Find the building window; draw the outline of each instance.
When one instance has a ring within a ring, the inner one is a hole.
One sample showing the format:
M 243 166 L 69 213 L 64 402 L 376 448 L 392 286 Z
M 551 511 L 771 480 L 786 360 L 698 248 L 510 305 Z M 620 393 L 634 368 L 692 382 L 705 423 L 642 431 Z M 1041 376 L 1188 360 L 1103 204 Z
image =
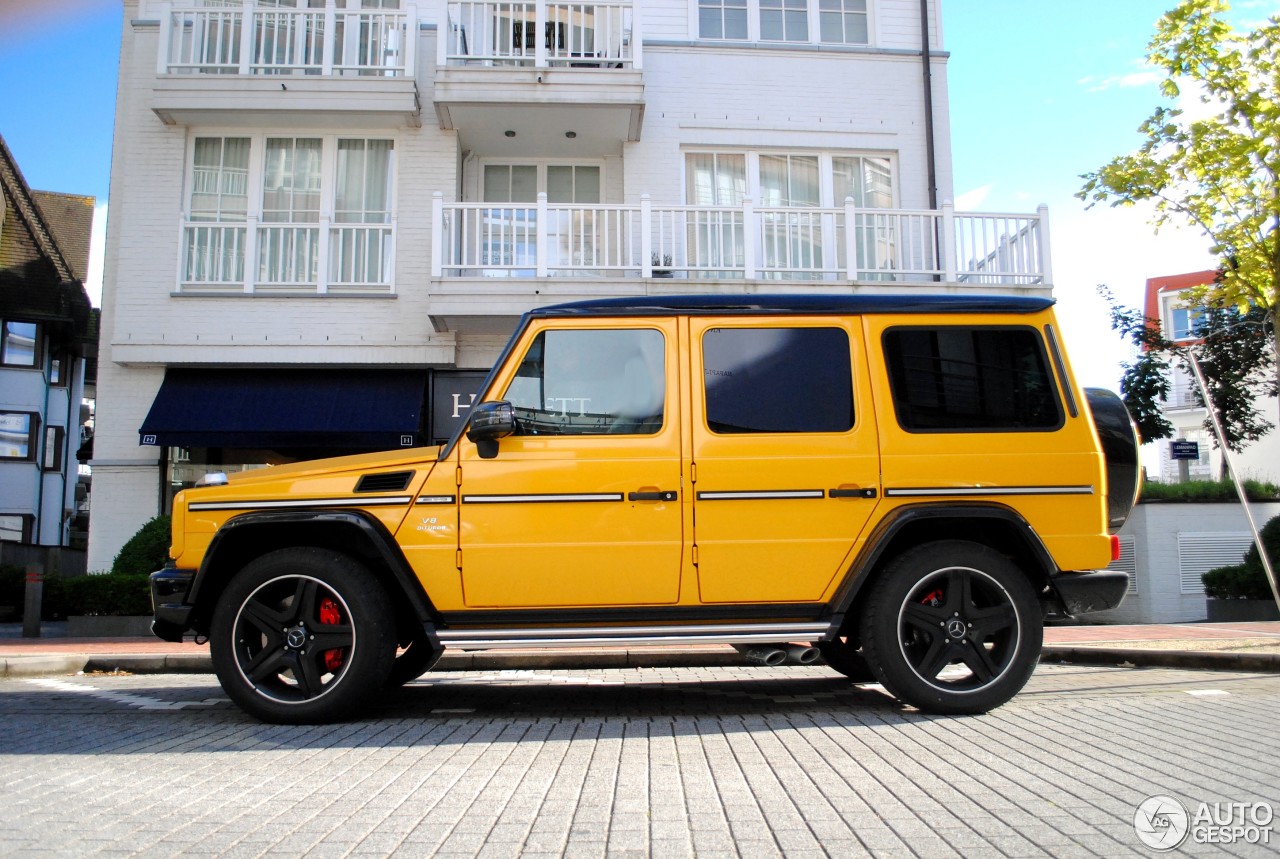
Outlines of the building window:
M 540 333 L 530 347 L 503 397 L 513 405 L 518 423 L 517 435 L 650 434 L 658 432 L 663 425 L 665 396 L 665 339 L 662 332 L 650 329 L 557 330 Z
M 5 320 L 0 325 L 0 365 L 12 367 L 25 367 L 34 368 L 38 366 L 39 346 L 39 327 L 37 323 Z
M 869 45 L 871 28 L 868 0 L 818 0 L 816 5 L 809 0 L 698 0 L 699 38 L 707 40 L 779 42 L 803 44 Z
M 1033 328 L 1014 328 L 949 326 L 891 328 L 882 336 L 894 406 L 899 424 L 909 432 L 990 432 L 1058 429 L 1064 420 L 1039 333 Z
M 807 0 L 759 0 L 760 35 L 761 41 L 809 42 Z
M 748 0 L 699 0 L 699 36 L 704 39 L 723 40 L 748 40 Z
M 65 444 L 65 427 L 55 426 L 45 426 L 44 437 L 44 450 L 42 460 L 42 469 L 49 471 L 60 471 L 63 463 L 63 451 Z
M 17 514 L 0 514 L 0 540 L 5 541 L 23 543 L 30 542 L 30 532 L 32 516 Z
M 718 434 L 757 433 L 834 433 L 850 431 L 854 424 L 850 346 L 847 334 L 839 328 L 714 328 L 703 335 L 703 373 L 707 427 Z
M 181 291 L 298 293 L 392 291 L 394 144 L 389 140 L 355 138 L 254 136 L 196 138 L 193 147 L 188 219 L 184 227 Z
M 1204 309 L 1200 307 L 1170 307 L 1168 316 L 1170 323 L 1170 338 L 1176 341 L 1196 339 L 1198 335 L 1197 330 L 1204 321 Z
M 822 43 L 834 44 L 869 45 L 869 30 L 867 0 L 819 0 L 820 39 Z
M 65 387 L 69 382 L 71 363 L 70 354 L 62 347 L 51 348 L 48 369 L 48 381 L 51 386 Z
M 25 412 L 0 411 L 0 459 L 11 460 L 30 461 L 34 459 L 39 419 L 35 413 Z
M 841 207 L 849 197 L 858 208 L 892 208 L 894 204 L 892 160 L 884 155 L 797 154 L 782 152 L 687 152 L 686 157 L 686 203 L 700 206 L 740 206 L 747 196 L 763 207 Z

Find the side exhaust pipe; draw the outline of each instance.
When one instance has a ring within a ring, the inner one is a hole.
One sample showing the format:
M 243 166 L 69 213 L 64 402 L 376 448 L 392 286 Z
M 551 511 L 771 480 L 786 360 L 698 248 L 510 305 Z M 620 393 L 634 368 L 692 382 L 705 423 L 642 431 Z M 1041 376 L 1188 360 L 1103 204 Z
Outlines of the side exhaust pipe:
M 787 652 L 782 645 L 764 644 L 734 644 L 734 648 L 743 654 L 747 661 L 756 664 L 773 667 L 783 664 L 787 659 Z
M 784 647 L 787 661 L 793 663 L 803 665 L 809 665 L 818 661 L 820 655 L 818 649 L 812 645 L 796 644 L 789 644 Z
M 756 664 L 774 667 L 787 663 L 806 665 L 814 664 L 819 658 L 819 651 L 811 645 L 781 643 L 777 644 L 738 644 L 733 646 L 749 661 Z

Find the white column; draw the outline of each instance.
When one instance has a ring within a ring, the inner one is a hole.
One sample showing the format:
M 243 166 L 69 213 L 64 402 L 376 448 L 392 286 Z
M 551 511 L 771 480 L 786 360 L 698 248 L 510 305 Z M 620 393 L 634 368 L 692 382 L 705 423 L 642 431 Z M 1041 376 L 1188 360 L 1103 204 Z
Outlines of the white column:
M 940 232 L 943 279 L 945 283 L 954 283 L 958 281 L 958 264 L 955 239 L 955 221 L 954 204 L 950 201 L 945 201 L 941 208 Z
M 641 251 L 641 276 L 645 278 L 651 278 L 653 271 L 652 211 L 650 194 L 644 192 L 641 196 L 640 211 Z
M 443 194 L 439 191 L 434 191 L 432 200 L 431 243 L 431 278 L 442 278 L 443 270 L 444 227 L 443 204 Z
M 1042 204 L 1037 207 L 1037 213 L 1039 221 L 1039 244 L 1041 276 L 1041 282 L 1047 285 L 1053 285 L 1053 280 L 1051 259 L 1049 218 L 1047 205 Z

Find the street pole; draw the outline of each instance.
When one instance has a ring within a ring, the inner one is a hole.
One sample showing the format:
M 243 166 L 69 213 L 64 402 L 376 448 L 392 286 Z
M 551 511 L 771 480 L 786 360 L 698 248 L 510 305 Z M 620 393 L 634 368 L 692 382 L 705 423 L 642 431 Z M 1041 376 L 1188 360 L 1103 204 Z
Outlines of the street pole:
M 1280 591 L 1275 574 L 1255 521 L 1238 471 L 1232 459 L 1232 454 L 1226 442 L 1226 438 L 1213 402 L 1210 397 L 1204 377 L 1193 350 L 1188 350 L 1187 354 L 1198 386 L 1210 416 L 1225 461 L 1248 521 L 1255 545 L 1259 552 L 1276 605 L 1280 609 Z
M 41 633 L 42 596 L 43 586 L 43 569 L 39 564 L 31 563 L 26 565 L 25 572 L 25 583 L 23 629 L 22 638 L 39 638 Z

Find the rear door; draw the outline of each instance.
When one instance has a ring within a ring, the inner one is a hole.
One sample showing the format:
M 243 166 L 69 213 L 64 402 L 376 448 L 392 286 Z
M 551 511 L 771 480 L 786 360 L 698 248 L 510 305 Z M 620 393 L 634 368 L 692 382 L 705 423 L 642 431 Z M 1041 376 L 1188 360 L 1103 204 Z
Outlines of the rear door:
M 760 319 L 692 317 L 690 324 L 693 378 L 691 382 L 691 433 L 696 557 L 700 595 L 703 602 L 803 602 L 823 599 L 849 562 L 851 551 L 878 502 L 879 472 L 876 422 L 873 417 L 865 356 L 855 321 L 837 317 Z

